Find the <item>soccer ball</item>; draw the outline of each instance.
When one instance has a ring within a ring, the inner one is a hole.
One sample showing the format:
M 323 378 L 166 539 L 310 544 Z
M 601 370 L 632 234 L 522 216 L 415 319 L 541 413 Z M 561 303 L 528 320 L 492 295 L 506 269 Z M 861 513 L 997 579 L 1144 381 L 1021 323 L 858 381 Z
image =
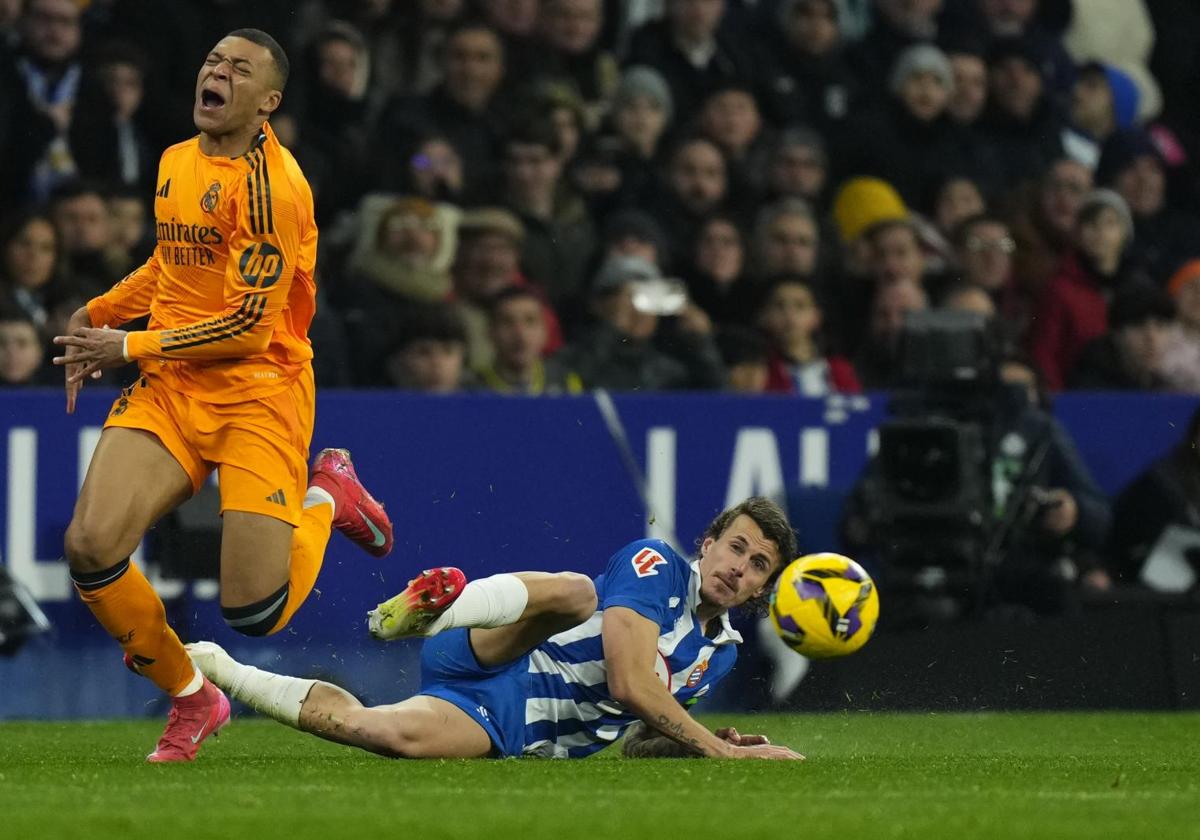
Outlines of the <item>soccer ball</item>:
M 880 609 L 877 590 L 870 576 L 852 559 L 833 553 L 821 553 L 799 557 L 780 574 L 770 601 L 770 617 L 775 630 L 790 648 L 809 658 L 831 658 L 853 653 L 863 646 L 873 633 Z

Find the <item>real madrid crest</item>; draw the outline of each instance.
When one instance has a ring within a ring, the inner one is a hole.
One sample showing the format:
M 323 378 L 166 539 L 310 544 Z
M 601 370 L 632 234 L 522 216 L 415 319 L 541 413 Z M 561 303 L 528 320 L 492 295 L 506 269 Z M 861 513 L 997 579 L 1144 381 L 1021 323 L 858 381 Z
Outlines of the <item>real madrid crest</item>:
M 214 210 L 217 204 L 221 187 L 220 183 L 214 181 L 208 188 L 204 195 L 200 199 L 201 206 L 204 211 L 210 213 Z

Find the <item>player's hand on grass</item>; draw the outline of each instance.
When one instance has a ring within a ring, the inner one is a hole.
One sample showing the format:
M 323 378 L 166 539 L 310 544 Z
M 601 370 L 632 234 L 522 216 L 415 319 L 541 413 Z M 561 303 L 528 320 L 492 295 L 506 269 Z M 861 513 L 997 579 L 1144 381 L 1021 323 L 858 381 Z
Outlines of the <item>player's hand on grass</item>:
M 715 735 L 725 741 L 736 746 L 746 746 L 769 745 L 770 741 L 766 736 L 753 734 L 742 735 L 733 727 L 719 728 L 715 731 Z
M 805 760 L 805 756 L 795 752 L 789 748 L 781 745 L 760 744 L 734 746 L 728 757 L 738 759 L 792 760 Z
M 65 356 L 53 359 L 55 364 L 61 364 L 65 366 L 66 410 L 68 414 L 74 413 L 78 393 L 87 374 L 79 375 L 83 366 L 77 363 L 75 356 L 80 352 L 78 347 L 67 344 L 65 350 Z M 66 333 L 73 335 L 79 330 L 92 327 L 87 307 L 80 307 L 71 316 L 66 326 Z M 98 369 L 90 374 L 93 379 L 99 378 L 101 374 Z M 60 343 L 57 337 L 54 342 Z

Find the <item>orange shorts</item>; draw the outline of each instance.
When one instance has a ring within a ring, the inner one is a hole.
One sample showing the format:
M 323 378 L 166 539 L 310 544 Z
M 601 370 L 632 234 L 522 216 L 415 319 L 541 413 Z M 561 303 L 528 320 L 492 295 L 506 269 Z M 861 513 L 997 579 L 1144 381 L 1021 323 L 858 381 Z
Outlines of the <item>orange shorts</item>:
M 308 454 L 315 414 L 315 389 L 311 368 L 306 368 L 289 387 L 269 396 L 234 404 L 203 403 L 173 388 L 158 377 L 143 375 L 115 401 L 104 426 L 144 430 L 155 435 L 190 476 L 195 492 L 216 468 L 223 511 L 232 510 L 263 514 L 298 526 L 308 482 Z

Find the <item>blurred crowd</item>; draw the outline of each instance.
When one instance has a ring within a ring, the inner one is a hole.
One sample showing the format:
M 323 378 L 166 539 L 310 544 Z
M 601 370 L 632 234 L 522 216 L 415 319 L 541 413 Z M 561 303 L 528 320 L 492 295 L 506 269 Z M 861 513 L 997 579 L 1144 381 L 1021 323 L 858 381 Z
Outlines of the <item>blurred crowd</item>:
M 1007 362 L 1022 365 L 1049 391 L 1073 388 L 1200 391 L 1200 106 L 1199 6 L 1188 0 L 174 0 L 0 0 L 0 385 L 55 383 L 48 343 L 72 310 L 146 260 L 155 244 L 151 203 L 161 149 L 190 135 L 195 76 L 208 49 L 228 31 L 250 25 L 274 34 L 292 57 L 292 77 L 272 125 L 312 183 L 321 232 L 318 315 L 311 330 L 319 385 L 549 394 L 590 390 L 722 389 L 814 395 L 890 388 L 896 382 L 898 340 L 907 313 L 942 307 L 983 313 L 1003 334 Z

